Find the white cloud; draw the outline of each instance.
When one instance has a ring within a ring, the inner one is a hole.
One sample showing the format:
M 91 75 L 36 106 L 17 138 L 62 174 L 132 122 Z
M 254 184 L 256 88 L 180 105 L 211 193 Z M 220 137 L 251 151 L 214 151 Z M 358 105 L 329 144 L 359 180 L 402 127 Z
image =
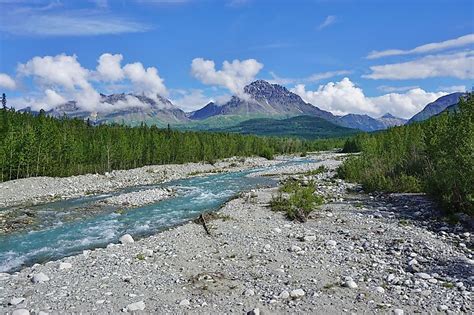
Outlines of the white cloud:
M 184 90 L 177 90 L 173 91 L 177 94 L 177 97 L 173 98 L 172 101 L 178 107 L 187 112 L 193 111 L 201 108 L 213 100 L 205 95 L 202 90 L 198 89 L 193 89 L 188 91 Z
M 7 89 L 12 90 L 16 88 L 16 82 L 8 75 L 4 73 L 0 73 L 0 88 L 4 88 Z
M 59 85 L 69 90 L 73 90 L 77 87 L 83 88 L 88 88 L 90 85 L 87 79 L 89 74 L 89 71 L 81 66 L 75 55 L 71 56 L 63 54 L 55 56 L 34 57 L 25 64 L 19 64 L 17 71 L 21 76 L 32 76 L 40 80 L 40 83 L 47 86 L 54 85 Z
M 216 85 L 224 87 L 233 93 L 242 96 L 244 87 L 255 79 L 255 77 L 264 66 L 255 59 L 249 59 L 241 61 L 239 60 L 233 60 L 232 62 L 224 61 L 223 63 L 222 70 L 216 70 L 214 61 L 201 58 L 196 58 L 192 61 L 191 70 L 192 75 L 203 83 L 209 85 Z
M 335 23 L 337 19 L 336 16 L 332 15 L 330 15 L 325 18 L 325 19 L 318 27 L 319 30 L 321 30 Z
M 136 91 L 145 93 L 149 97 L 155 98 L 157 93 L 158 94 L 165 96 L 168 94 L 167 90 L 164 84 L 164 80 L 159 76 L 158 71 L 155 67 L 149 67 L 145 69 L 141 63 L 138 62 L 134 63 L 125 65 L 123 69 L 125 74 L 134 84 Z
M 324 79 L 333 78 L 331 77 L 346 75 L 351 73 L 351 71 L 343 70 L 338 71 L 331 71 L 319 73 L 315 73 L 307 77 L 301 78 L 294 78 L 280 77 L 273 72 L 269 72 L 273 79 L 269 80 L 272 83 L 283 84 L 281 85 L 290 84 L 312 83 L 320 81 Z
M 125 65 L 122 69 L 121 64 L 123 55 L 106 53 L 100 56 L 96 71 L 87 69 L 81 66 L 75 55 L 71 56 L 63 54 L 55 56 L 34 57 L 24 64 L 19 64 L 17 71 L 20 77 L 33 77 L 33 89 L 29 96 L 16 100 L 19 108 L 30 106 L 36 110 L 41 108 L 50 109 L 69 100 L 75 100 L 81 109 L 93 112 L 102 112 L 114 109 L 115 110 L 127 107 L 145 107 L 149 105 L 141 103 L 139 99 L 132 97 L 127 97 L 126 101 L 121 101 L 113 105 L 103 103 L 100 95 L 92 83 L 99 81 L 110 83 L 118 82 L 124 89 L 128 89 L 131 83 L 135 92 L 139 94 L 144 94 L 158 101 L 157 93 L 166 97 L 167 90 L 155 67 L 149 67 L 145 69 L 141 63 L 137 62 Z M 45 96 L 37 96 L 44 91 Z
M 419 46 L 409 50 L 393 49 L 381 51 L 371 51 L 367 57 L 369 59 L 374 59 L 383 57 L 400 55 L 419 54 L 426 53 L 464 46 L 474 44 L 474 34 L 469 34 L 457 38 L 440 42 L 431 43 Z
M 427 92 L 419 88 L 412 89 L 404 93 L 391 93 L 375 97 L 367 97 L 361 88 L 357 87 L 349 78 L 345 78 L 338 82 L 330 82 L 324 85 L 320 85 L 318 89 L 314 91 L 306 90 L 306 86 L 301 84 L 294 87 L 292 91 L 302 97 L 305 101 L 321 108 L 332 112 L 341 115 L 349 113 L 368 114 L 374 116 L 379 116 L 387 112 L 389 112 L 404 118 L 409 118 L 420 110 L 428 103 L 448 93 L 442 92 Z
M 415 60 L 406 62 L 374 66 L 370 67 L 372 73 L 362 76 L 365 78 L 376 79 L 390 79 L 394 80 L 415 79 L 422 79 L 436 77 L 453 77 L 461 79 L 474 79 L 474 50 L 461 52 L 450 54 L 431 55 Z
M 57 10 L 53 7 L 54 11 L 52 13 L 48 5 L 47 9 L 43 8 L 23 7 L 6 11 L 0 20 L 0 31 L 16 35 L 37 36 L 89 36 L 111 34 L 117 34 L 143 32 L 152 29 L 147 25 L 121 17 L 103 13 L 103 10 L 77 10 L 71 11 Z
M 100 78 L 105 81 L 110 81 L 112 82 L 122 80 L 124 77 L 124 72 L 121 66 L 121 61 L 123 60 L 123 56 L 121 54 L 117 54 L 113 55 L 109 53 L 105 53 L 100 56 L 98 62 L 97 71 Z

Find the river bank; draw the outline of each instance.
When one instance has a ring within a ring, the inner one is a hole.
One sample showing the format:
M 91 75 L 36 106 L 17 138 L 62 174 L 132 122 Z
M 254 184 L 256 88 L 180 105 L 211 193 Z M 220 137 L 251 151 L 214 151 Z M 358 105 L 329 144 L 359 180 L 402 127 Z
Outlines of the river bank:
M 124 244 L 114 244 L 78 255 L 26 268 L 17 273 L 0 275 L 0 313 L 10 313 L 19 309 L 36 313 L 113 313 L 124 312 L 213 314 L 218 313 L 302 313 L 412 313 L 471 312 L 471 296 L 474 282 L 471 231 L 439 220 L 439 214 L 433 204 L 422 196 L 405 194 L 379 195 L 365 195 L 358 186 L 333 178 L 335 168 L 341 161 L 337 154 L 318 155 L 321 162 L 295 166 L 285 166 L 260 174 L 280 177 L 295 176 L 316 181 L 317 191 L 325 197 L 327 203 L 314 211 L 306 223 L 293 222 L 268 208 L 268 202 L 277 192 L 276 188 L 256 189 L 228 202 L 207 225 L 211 235 L 207 234 L 202 225 L 191 222 L 134 242 L 123 238 Z M 324 165 L 324 172 L 307 173 Z
M 218 172 L 227 172 L 244 170 L 255 167 L 264 167 L 274 165 L 281 162 L 286 158 L 280 156 L 271 161 L 260 157 L 235 157 L 219 161 L 213 164 L 205 163 L 196 163 L 156 165 L 127 170 L 119 170 L 101 174 L 89 174 L 62 178 L 56 177 L 34 177 L 9 181 L 0 183 L 0 207 L 5 207 L 18 205 L 42 203 L 60 199 L 69 199 L 92 194 L 107 193 L 129 187 L 156 184 L 187 177 L 191 175 Z

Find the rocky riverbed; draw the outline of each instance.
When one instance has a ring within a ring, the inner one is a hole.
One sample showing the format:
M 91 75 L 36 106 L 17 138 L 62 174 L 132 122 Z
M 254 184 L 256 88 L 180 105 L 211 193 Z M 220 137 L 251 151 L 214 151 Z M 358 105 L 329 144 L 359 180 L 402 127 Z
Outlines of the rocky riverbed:
M 78 255 L 26 268 L 15 274 L 0 274 L 0 313 L 26 314 L 65 313 L 115 313 L 122 312 L 214 314 L 218 313 L 257 314 L 292 313 L 385 313 L 400 314 L 423 313 L 472 313 L 473 270 L 472 233 L 464 227 L 443 221 L 433 204 L 423 196 L 406 194 L 370 195 L 363 193 L 358 186 L 333 178 L 334 169 L 341 160 L 333 155 L 326 155 L 321 163 L 293 169 L 283 168 L 266 175 L 289 176 L 316 181 L 317 190 L 328 202 L 314 211 L 306 223 L 291 222 L 281 213 L 272 212 L 267 204 L 278 191 L 274 188 L 256 189 L 230 201 L 207 224 L 209 236 L 201 224 L 191 222 L 147 238 L 133 241 L 129 236 L 121 237 L 121 244 L 114 244 Z M 322 172 L 307 173 L 322 165 L 327 168 Z

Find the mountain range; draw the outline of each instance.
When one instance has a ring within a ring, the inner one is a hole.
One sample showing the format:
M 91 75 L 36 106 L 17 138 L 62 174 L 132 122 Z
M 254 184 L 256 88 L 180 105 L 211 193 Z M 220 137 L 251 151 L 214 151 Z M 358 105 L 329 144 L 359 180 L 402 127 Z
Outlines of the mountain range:
M 266 124 L 271 124 L 285 130 L 287 135 L 293 134 L 290 129 L 295 128 L 302 137 L 308 138 L 307 134 L 303 129 L 310 130 L 322 137 L 334 134 L 342 135 L 353 133 L 350 129 L 355 129 L 369 132 L 423 120 L 440 113 L 448 108 L 454 108 L 463 93 L 454 93 L 444 96 L 429 104 L 419 113 L 412 117 L 409 121 L 396 117 L 389 113 L 377 118 L 366 115 L 356 114 L 348 114 L 344 116 L 337 116 L 303 100 L 300 96 L 277 84 L 272 84 L 263 80 L 257 80 L 245 86 L 243 95 L 233 95 L 228 102 L 221 104 L 211 102 L 200 109 L 193 112 L 186 113 L 175 105 L 169 100 L 159 95 L 152 97 L 136 94 L 117 94 L 107 95 L 101 94 L 101 102 L 106 110 L 97 112 L 87 111 L 80 108 L 76 101 L 70 101 L 46 112 L 48 115 L 59 117 L 66 115 L 75 118 L 89 119 L 96 124 L 113 122 L 134 125 L 142 123 L 161 126 L 172 125 L 178 129 L 223 131 L 247 133 L 251 130 L 257 134 L 264 134 L 281 135 L 275 128 L 262 128 Z M 290 119 L 299 116 L 307 117 L 299 119 Z M 326 129 L 327 133 L 321 132 L 321 128 Z M 28 107 L 25 111 L 31 111 Z

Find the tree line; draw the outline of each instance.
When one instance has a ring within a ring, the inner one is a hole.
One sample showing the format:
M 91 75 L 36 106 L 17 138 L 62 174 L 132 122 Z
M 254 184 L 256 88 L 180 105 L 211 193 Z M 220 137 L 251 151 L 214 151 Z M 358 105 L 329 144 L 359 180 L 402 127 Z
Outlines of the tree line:
M 439 202 L 446 210 L 453 212 L 464 212 L 474 216 L 474 97 L 471 92 L 467 97 L 460 99 L 459 108 L 455 113 L 445 112 L 424 122 L 394 128 L 375 134 L 362 134 L 345 142 L 344 151 L 349 152 L 361 151 L 362 155 L 346 160 L 339 170 L 339 174 L 344 178 L 361 183 L 366 190 L 373 191 L 404 192 L 426 192 Z
M 68 176 L 89 173 L 101 173 L 117 169 L 126 169 L 140 167 L 146 165 L 205 161 L 212 162 L 218 159 L 234 156 L 261 156 L 271 159 L 273 155 L 327 149 L 343 145 L 344 140 L 332 140 L 304 141 L 296 139 L 270 138 L 224 133 L 196 132 L 185 132 L 173 130 L 169 128 L 161 129 L 155 126 L 144 125 L 133 127 L 115 124 L 94 126 L 80 119 L 57 118 L 49 117 L 42 111 L 37 115 L 18 112 L 13 109 L 8 109 L 5 103 L 1 110 L 0 143 L 0 181 L 36 176 Z

